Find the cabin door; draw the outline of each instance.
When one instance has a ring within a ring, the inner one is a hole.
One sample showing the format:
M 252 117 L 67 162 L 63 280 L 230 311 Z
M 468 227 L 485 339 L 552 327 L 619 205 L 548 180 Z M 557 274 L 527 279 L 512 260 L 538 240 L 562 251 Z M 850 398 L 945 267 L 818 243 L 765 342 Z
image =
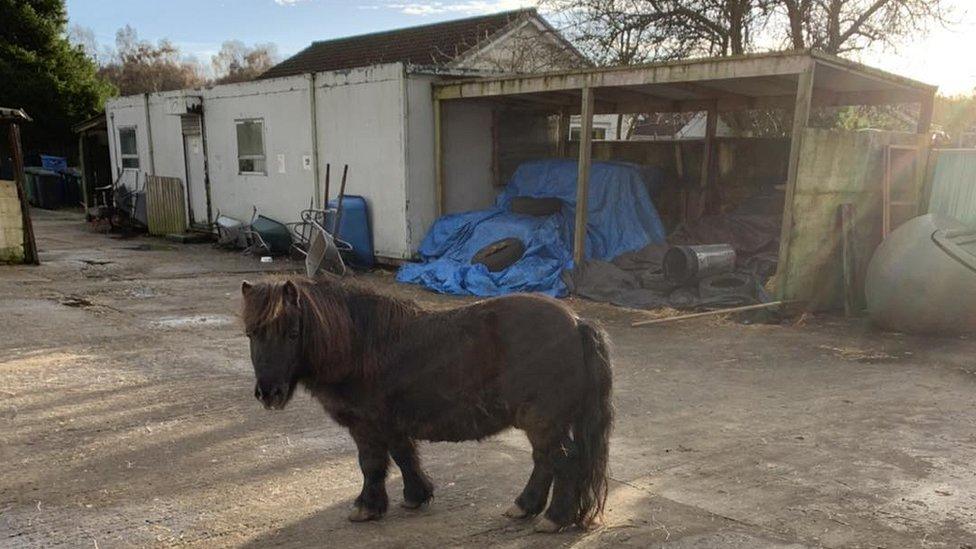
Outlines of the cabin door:
M 181 120 L 186 176 L 187 204 L 189 219 L 191 226 L 200 227 L 206 227 L 210 225 L 211 221 L 209 190 L 204 142 L 201 115 L 196 114 L 181 115 Z

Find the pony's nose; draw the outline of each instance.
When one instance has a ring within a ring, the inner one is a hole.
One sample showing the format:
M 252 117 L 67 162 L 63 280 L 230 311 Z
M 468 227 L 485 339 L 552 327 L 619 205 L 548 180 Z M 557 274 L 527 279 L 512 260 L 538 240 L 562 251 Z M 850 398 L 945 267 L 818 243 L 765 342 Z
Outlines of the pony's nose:
M 255 387 L 254 394 L 256 399 L 260 401 L 266 408 L 274 408 L 283 404 L 286 399 L 287 393 L 287 388 L 280 385 L 263 386 L 259 382 Z

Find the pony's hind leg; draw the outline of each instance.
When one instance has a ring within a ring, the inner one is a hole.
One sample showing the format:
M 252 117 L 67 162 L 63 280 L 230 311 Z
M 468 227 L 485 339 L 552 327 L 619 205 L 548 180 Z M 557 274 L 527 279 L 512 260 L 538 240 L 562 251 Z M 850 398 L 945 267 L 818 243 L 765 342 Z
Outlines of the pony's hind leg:
M 423 469 L 413 439 L 403 438 L 390 445 L 390 453 L 401 472 L 404 485 L 403 491 L 404 499 L 401 506 L 408 509 L 417 509 L 430 501 L 433 496 L 433 485 Z
M 544 516 L 536 523 L 535 530 L 541 532 L 557 532 L 577 521 L 579 496 L 578 492 L 579 468 L 579 458 L 576 443 L 564 434 L 557 442 L 548 448 L 548 456 L 552 464 L 554 477 L 552 500 Z
M 350 432 L 358 448 L 358 458 L 364 481 L 360 495 L 355 499 L 355 510 L 347 517 L 354 522 L 359 522 L 378 519 L 384 515 L 388 507 L 388 498 L 385 486 L 385 482 L 389 465 L 389 455 L 388 450 L 381 437 L 360 427 L 352 426 Z
M 537 515 L 544 510 L 548 499 L 553 477 L 553 471 L 547 448 L 549 440 L 547 436 L 530 431 L 525 431 L 532 446 L 533 469 L 529 479 L 522 492 L 516 499 L 513 505 L 504 513 L 506 517 L 519 519 Z

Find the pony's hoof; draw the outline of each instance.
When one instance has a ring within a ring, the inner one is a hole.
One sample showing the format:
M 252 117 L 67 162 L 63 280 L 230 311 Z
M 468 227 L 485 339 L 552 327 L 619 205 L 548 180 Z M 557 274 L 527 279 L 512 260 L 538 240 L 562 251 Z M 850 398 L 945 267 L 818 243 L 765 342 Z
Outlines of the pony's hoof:
M 534 530 L 539 533 L 558 533 L 564 528 L 553 521 L 545 517 L 541 517 L 535 524 Z
M 352 522 L 363 522 L 380 519 L 382 517 L 382 513 L 369 510 L 363 507 L 357 507 L 347 518 Z
M 410 510 L 418 510 L 426 506 L 428 502 L 426 501 L 419 502 L 415 502 L 407 500 L 403 500 L 400 504 L 402 508 Z
M 521 508 L 518 504 L 514 504 L 506 510 L 503 514 L 506 517 L 513 519 L 524 519 L 528 517 L 529 513 Z

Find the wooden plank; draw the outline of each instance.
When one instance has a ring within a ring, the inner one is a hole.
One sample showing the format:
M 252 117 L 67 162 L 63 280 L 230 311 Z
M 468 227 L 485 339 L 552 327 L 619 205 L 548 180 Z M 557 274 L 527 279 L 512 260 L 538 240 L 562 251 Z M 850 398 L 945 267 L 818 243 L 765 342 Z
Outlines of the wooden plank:
M 586 87 L 581 90 L 581 127 L 579 151 L 577 191 L 573 257 L 575 265 L 579 265 L 585 259 L 585 248 L 587 233 L 588 201 L 588 186 L 591 164 L 594 94 L 592 88 Z
M 689 193 L 686 186 L 683 154 L 681 141 L 677 140 L 673 143 L 676 175 L 680 184 L 680 210 L 678 214 L 680 223 L 684 223 L 688 219 L 689 197 Z
M 79 166 L 81 175 L 82 197 L 82 203 L 86 213 L 86 216 L 90 206 L 88 198 L 89 192 L 89 180 L 86 161 L 85 132 L 83 131 L 79 133 L 78 142 L 78 148 Z
M 689 60 L 648 65 L 567 71 L 527 76 L 523 75 L 471 80 L 435 85 L 435 99 L 451 99 L 533 93 L 545 91 L 558 91 L 617 86 L 635 86 L 658 83 L 689 82 L 800 73 L 812 64 L 812 58 L 808 52 L 791 52 L 778 54 Z
M 702 159 L 700 185 L 700 189 L 704 190 L 710 187 L 713 179 L 714 147 L 717 128 L 718 115 L 717 104 L 713 102 L 706 111 L 706 124 L 704 140 L 704 147 Z
M 935 96 L 934 92 L 922 100 L 920 104 L 920 109 L 917 124 L 917 133 L 926 135 L 930 134 L 934 108 Z
M 556 145 L 557 157 L 563 158 L 567 156 L 567 143 L 569 138 L 570 116 L 567 112 L 564 111 L 560 113 L 557 123 L 556 135 Z
M 811 109 L 815 74 L 815 68 L 812 64 L 808 70 L 799 75 L 794 110 L 790 153 L 788 167 L 786 192 L 781 233 L 778 267 L 776 277 L 778 295 L 783 298 L 789 295 L 789 255 L 793 229 L 793 213 L 800 156 L 804 131 L 808 124 Z
M 19 126 L 15 123 L 10 123 L 8 129 L 9 145 L 11 150 L 15 184 L 20 205 L 22 221 L 24 262 L 26 264 L 40 265 L 30 213 L 30 208 L 24 188 L 24 165 Z
M 882 184 L 882 238 L 887 237 L 891 230 L 891 189 L 892 167 L 892 148 L 889 146 L 884 149 L 884 164 Z
M 176 233 L 182 233 L 186 231 L 186 214 L 184 193 L 182 179 L 169 177 L 146 175 L 147 214 L 149 233 L 158 236 Z
M 856 248 L 855 215 L 854 205 L 850 203 L 844 203 L 839 206 L 840 227 L 841 231 L 843 279 L 843 294 L 845 315 L 852 318 L 857 312 L 857 303 L 858 287 L 856 282 L 857 262 L 855 252 Z
M 439 99 L 435 98 L 433 107 L 434 121 L 434 144 L 435 166 L 435 177 L 436 211 L 438 217 L 445 214 L 444 169 L 443 127 L 443 102 Z
M 707 110 L 713 102 L 717 101 L 719 111 L 726 112 L 760 109 L 790 109 L 794 108 L 795 94 L 783 94 L 750 96 L 742 94 L 727 94 L 716 99 L 685 99 L 677 100 L 654 96 L 654 90 L 662 88 L 662 84 L 647 84 L 634 87 L 602 88 L 596 93 L 594 114 L 633 114 L 655 112 L 693 112 Z M 898 89 L 851 91 L 837 91 L 817 88 L 812 98 L 812 105 L 819 107 L 828 107 L 858 105 L 878 105 L 918 103 L 923 95 L 916 89 Z M 575 115 L 580 113 L 579 106 L 575 104 L 559 108 L 555 101 L 547 101 L 544 97 L 554 95 L 565 96 L 566 92 L 543 91 L 531 94 L 513 95 L 502 95 L 495 97 L 494 101 L 538 111 L 555 113 L 562 111 Z M 625 89 L 629 98 L 625 98 L 620 94 Z M 673 83 L 666 86 L 677 86 Z
M 498 187 L 502 185 L 502 177 L 500 163 L 500 114 L 498 108 L 492 108 L 491 111 L 491 176 L 493 186 Z
M 775 307 L 790 303 L 782 301 L 775 301 L 771 302 L 716 310 L 670 317 L 645 320 L 632 322 L 630 327 L 637 327 L 651 325 L 668 323 L 718 315 L 766 309 Z

